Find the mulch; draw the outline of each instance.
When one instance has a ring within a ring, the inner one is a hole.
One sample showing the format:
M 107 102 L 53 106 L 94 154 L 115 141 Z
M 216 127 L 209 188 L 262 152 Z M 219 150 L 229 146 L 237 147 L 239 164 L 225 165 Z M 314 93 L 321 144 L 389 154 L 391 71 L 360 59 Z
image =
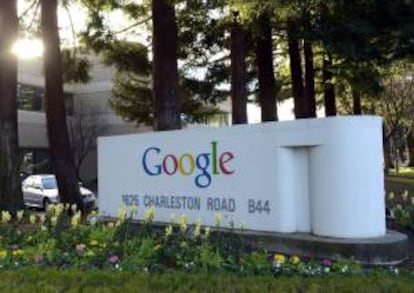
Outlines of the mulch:
M 400 226 L 393 221 L 388 219 L 387 224 L 387 229 L 388 229 L 400 232 L 405 234 L 408 238 L 408 259 L 402 263 L 397 266 L 399 268 L 408 270 L 414 272 L 414 231 Z

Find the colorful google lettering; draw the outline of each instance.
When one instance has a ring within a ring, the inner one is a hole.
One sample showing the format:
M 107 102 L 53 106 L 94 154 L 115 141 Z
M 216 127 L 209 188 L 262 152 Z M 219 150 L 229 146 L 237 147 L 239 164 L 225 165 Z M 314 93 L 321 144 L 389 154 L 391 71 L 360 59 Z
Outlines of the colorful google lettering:
M 212 183 L 212 175 L 230 175 L 234 173 L 229 164 L 235 157 L 233 153 L 229 151 L 218 153 L 218 141 L 211 141 L 211 151 L 206 153 L 201 153 L 197 155 L 194 155 L 190 153 L 184 153 L 180 155 L 170 154 L 164 154 L 161 148 L 153 146 L 146 149 L 143 154 L 142 159 L 142 163 L 145 173 L 151 176 L 158 176 L 164 174 L 171 176 L 178 174 L 185 176 L 190 176 L 196 173 L 194 180 L 195 185 L 200 188 L 207 188 Z

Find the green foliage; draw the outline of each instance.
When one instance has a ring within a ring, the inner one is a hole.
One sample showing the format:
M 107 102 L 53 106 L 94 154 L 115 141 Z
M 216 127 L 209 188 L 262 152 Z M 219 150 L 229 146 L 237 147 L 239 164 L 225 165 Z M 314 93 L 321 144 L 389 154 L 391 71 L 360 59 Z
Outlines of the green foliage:
M 90 63 L 87 58 L 77 55 L 75 51 L 66 49 L 61 51 L 62 59 L 63 78 L 66 83 L 87 83 L 92 79 L 89 73 L 90 67 Z
M 254 251 L 243 243 L 243 238 L 233 230 L 225 232 L 201 227 L 201 223 L 197 222 L 192 226 L 187 225 L 187 217 L 183 215 L 178 224 L 162 228 L 151 223 L 155 212 L 150 209 L 146 211 L 143 223 L 134 223 L 131 218 L 127 218 L 124 210 L 116 223 L 96 223 L 96 218 L 91 218 L 88 225 L 80 224 L 79 213 L 71 217 L 67 216 L 68 206 L 59 205 L 51 207 L 46 216 L 29 214 L 25 216 L 20 211 L 13 222 L 8 212 L 2 212 L 0 222 L 0 274 L 4 274 L 6 270 L 33 268 L 53 268 L 88 271 L 93 270 L 110 270 L 115 276 L 121 272 L 145 272 L 157 277 L 154 273 L 179 272 L 199 273 L 204 273 L 204 279 L 217 272 L 224 274 L 232 272 L 242 276 L 290 276 L 301 275 L 309 277 L 328 276 L 353 276 L 361 274 L 371 276 L 374 271 L 365 269 L 348 260 L 339 261 L 325 260 L 301 259 L 297 256 L 290 256 L 269 253 L 265 251 Z M 383 275 L 387 276 L 398 273 L 394 270 Z
M 253 275 L 262 274 L 266 271 L 270 273 L 272 270 L 273 266 L 271 261 L 269 261 L 269 253 L 263 252 L 252 252 L 252 253 L 244 255 L 243 256 L 240 262 L 242 272 L 248 275 Z
M 414 230 L 414 196 L 413 192 L 405 191 L 401 193 L 397 193 L 391 192 L 387 195 L 386 200 L 386 204 L 391 213 L 396 223 L 401 226 L 409 229 Z

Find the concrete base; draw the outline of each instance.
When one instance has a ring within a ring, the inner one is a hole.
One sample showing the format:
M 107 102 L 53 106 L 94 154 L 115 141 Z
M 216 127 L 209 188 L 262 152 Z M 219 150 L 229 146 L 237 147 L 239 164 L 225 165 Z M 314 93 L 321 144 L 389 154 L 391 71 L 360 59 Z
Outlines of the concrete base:
M 246 240 L 254 247 L 260 249 L 264 249 L 270 252 L 277 252 L 292 255 L 296 255 L 315 258 L 329 258 L 334 260 L 343 259 L 351 259 L 356 262 L 361 264 L 376 265 L 395 265 L 400 263 L 408 258 L 408 237 L 404 234 L 390 230 L 382 237 L 358 239 L 344 239 L 323 237 L 319 237 L 305 233 L 295 233 L 291 234 L 281 233 L 271 233 L 252 231 L 245 231 Z

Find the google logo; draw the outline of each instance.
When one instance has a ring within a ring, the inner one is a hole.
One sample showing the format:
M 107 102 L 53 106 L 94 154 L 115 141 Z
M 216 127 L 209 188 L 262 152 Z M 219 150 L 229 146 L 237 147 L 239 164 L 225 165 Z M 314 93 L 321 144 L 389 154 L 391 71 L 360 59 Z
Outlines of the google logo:
M 184 153 L 179 155 L 171 154 L 164 154 L 161 148 L 157 147 L 148 147 L 144 152 L 142 158 L 142 163 L 145 173 L 151 176 L 158 176 L 164 174 L 171 176 L 178 174 L 185 176 L 190 176 L 195 175 L 194 182 L 198 188 L 206 188 L 212 183 L 212 175 L 230 175 L 235 172 L 229 165 L 234 158 L 234 153 L 227 151 L 220 153 L 218 151 L 218 142 L 213 140 L 210 144 L 211 148 L 210 152 L 202 153 L 195 155 L 188 153 Z

